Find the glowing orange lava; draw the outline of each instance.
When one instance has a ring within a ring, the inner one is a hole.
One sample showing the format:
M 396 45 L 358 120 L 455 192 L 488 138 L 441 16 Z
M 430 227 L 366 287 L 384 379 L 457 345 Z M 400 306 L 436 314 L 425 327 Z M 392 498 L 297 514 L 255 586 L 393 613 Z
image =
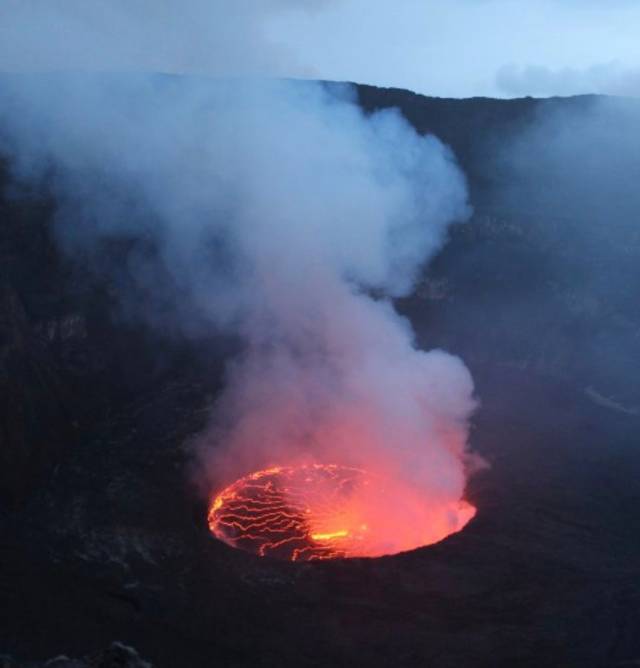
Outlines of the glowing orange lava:
M 311 465 L 295 467 L 275 467 L 247 475 L 220 492 L 211 503 L 208 519 L 210 529 L 217 538 L 232 546 L 263 556 L 269 556 L 294 561 L 368 556 L 373 557 L 405 551 L 434 543 L 463 528 L 475 514 L 475 508 L 464 501 L 443 503 L 431 501 L 418 491 L 393 480 L 358 469 L 339 465 Z

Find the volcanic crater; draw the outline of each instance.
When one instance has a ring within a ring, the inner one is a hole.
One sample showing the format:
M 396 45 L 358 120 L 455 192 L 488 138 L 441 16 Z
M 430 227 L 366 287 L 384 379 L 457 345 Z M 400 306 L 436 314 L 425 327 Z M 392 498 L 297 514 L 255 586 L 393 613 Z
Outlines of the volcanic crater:
M 205 503 L 192 487 L 192 442 L 205 429 L 209 407 L 222 388 L 225 361 L 236 351 L 233 340 L 175 342 L 114 317 L 112 292 L 81 268 L 62 259 L 50 234 L 54 205 L 47 195 L 2 199 L 0 298 L 0 378 L 3 464 L 0 473 L 0 649 L 16 658 L 1 661 L 21 668 L 61 654 L 87 657 L 118 639 L 133 646 L 157 668 L 210 666 L 213 655 L 221 666 L 384 666 L 441 668 L 554 665 L 581 668 L 634 665 L 640 656 L 640 550 L 637 538 L 640 483 L 638 385 L 628 372 L 628 360 L 638 357 L 638 248 L 627 243 L 610 248 L 625 288 L 607 281 L 595 306 L 583 307 L 582 286 L 551 279 L 539 269 L 555 258 L 560 266 L 580 266 L 583 248 L 566 244 L 563 236 L 536 235 L 536 223 L 548 222 L 547 213 L 505 211 L 492 200 L 485 171 L 486 151 L 549 105 L 588 108 L 589 98 L 562 101 L 432 100 L 404 91 L 358 87 L 359 103 L 367 110 L 397 106 L 420 131 L 431 130 L 453 147 L 470 179 L 476 212 L 470 224 L 454 231 L 415 295 L 399 301 L 399 309 L 414 323 L 418 345 L 456 350 L 470 366 L 482 404 L 472 423 L 471 443 L 490 465 L 470 479 L 465 498 L 479 513 L 465 528 L 430 546 L 379 558 L 292 560 L 288 547 L 281 559 L 256 558 L 265 542 L 231 550 L 241 537 L 219 511 L 231 502 L 232 479 Z M 338 552 L 343 525 L 316 525 L 293 550 L 308 548 L 307 535 L 325 536 L 313 545 L 320 557 Z M 586 358 L 594 338 L 618 341 L 622 361 Z M 284 468 L 258 475 L 258 482 L 292 476 L 304 498 L 307 470 Z M 339 466 L 330 473 L 361 485 L 372 476 Z

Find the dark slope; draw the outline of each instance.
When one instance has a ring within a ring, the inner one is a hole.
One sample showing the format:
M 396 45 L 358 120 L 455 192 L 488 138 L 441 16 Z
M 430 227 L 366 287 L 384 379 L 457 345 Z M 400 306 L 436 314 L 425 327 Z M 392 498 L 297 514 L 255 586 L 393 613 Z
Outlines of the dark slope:
M 363 86 L 357 89 L 364 109 L 397 106 L 421 132 L 432 131 L 453 147 L 469 176 L 476 213 L 469 225 L 457 228 L 412 298 L 399 304 L 415 325 L 421 346 L 439 345 L 462 355 L 475 375 L 482 404 L 473 428 L 472 443 L 492 464 L 472 481 L 469 492 L 480 514 L 464 532 L 433 547 L 386 559 L 297 565 L 258 560 L 213 541 L 205 526 L 204 509 L 187 484 L 189 460 L 184 444 L 202 427 L 206 409 L 218 388 L 230 345 L 219 342 L 178 343 L 121 320 L 111 291 L 79 266 L 59 257 L 49 235 L 52 204 L 38 196 L 0 201 L 0 458 L 0 529 L 0 651 L 30 661 L 58 655 L 92 656 L 116 639 L 132 645 L 157 667 L 242 666 L 510 666 L 625 666 L 640 660 L 640 543 L 639 393 L 634 372 L 640 328 L 637 300 L 639 256 L 634 245 L 617 238 L 584 254 L 588 241 L 568 246 L 566 230 L 581 223 L 564 212 L 551 226 L 545 207 L 506 205 L 500 190 L 509 173 L 499 158 L 506 144 L 538 118 L 541 106 L 588 114 L 598 98 L 541 101 L 441 100 Z M 613 261 L 621 281 L 586 282 L 579 269 Z

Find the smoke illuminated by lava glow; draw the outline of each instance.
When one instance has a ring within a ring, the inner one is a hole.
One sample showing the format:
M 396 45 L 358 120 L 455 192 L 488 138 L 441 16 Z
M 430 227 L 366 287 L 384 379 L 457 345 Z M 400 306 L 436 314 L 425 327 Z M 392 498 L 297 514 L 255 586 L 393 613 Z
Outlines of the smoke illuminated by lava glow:
M 357 557 L 376 557 L 408 550 L 437 542 L 462 529 L 475 514 L 475 508 L 463 500 L 456 503 L 433 503 L 417 490 L 388 478 L 346 466 L 317 464 L 297 467 L 274 467 L 245 476 L 222 491 L 214 498 L 209 511 L 209 527 L 216 537 L 230 545 L 259 555 L 295 561 Z

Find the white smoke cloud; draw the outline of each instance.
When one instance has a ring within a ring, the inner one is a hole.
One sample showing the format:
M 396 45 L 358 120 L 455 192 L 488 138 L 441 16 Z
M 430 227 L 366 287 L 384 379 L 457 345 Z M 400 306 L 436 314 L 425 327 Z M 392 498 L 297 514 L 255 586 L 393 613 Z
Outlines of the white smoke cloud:
M 468 216 L 466 183 L 450 151 L 434 137 L 420 137 L 396 111 L 384 111 L 365 118 L 344 88 L 329 90 L 317 84 L 276 82 L 222 82 L 142 76 L 69 75 L 6 78 L 0 94 L 4 102 L 0 125 L 5 128 L 5 150 L 13 156 L 16 175 L 24 181 L 46 180 L 56 196 L 59 239 L 68 252 L 94 254 L 106 238 L 142 237 L 161 259 L 165 285 L 160 285 L 143 254 L 130 254 L 128 270 L 148 301 L 141 313 L 155 322 L 177 321 L 181 330 L 225 330 L 241 335 L 246 350 L 230 368 L 228 388 L 219 402 L 205 457 L 209 478 L 217 480 L 284 457 L 380 464 L 427 490 L 434 502 L 456 502 L 464 491 L 467 420 L 474 406 L 472 380 L 461 360 L 439 351 L 416 351 L 410 324 L 396 314 L 388 298 L 370 298 L 371 289 L 387 297 L 408 294 L 422 264 L 442 246 L 449 225 Z M 167 312 L 167 293 L 175 302 Z
M 434 137 L 420 137 L 397 112 L 388 110 L 365 117 L 353 101 L 350 88 L 249 79 L 245 75 L 308 73 L 307 69 L 267 35 L 272 17 L 321 9 L 332 2 L 320 0 L 300 6 L 291 0 L 174 3 L 143 0 L 102 2 L 10 0 L 0 7 L 0 67 L 13 71 L 74 70 L 73 74 L 7 75 L 0 79 L 0 151 L 10 156 L 17 181 L 49 188 L 56 202 L 56 232 L 64 250 L 85 259 L 119 286 L 123 307 L 161 329 L 211 339 L 218 331 L 237 336 L 244 344 L 243 353 L 229 366 L 227 387 L 217 403 L 200 451 L 201 474 L 210 488 L 263 465 L 297 461 L 335 462 L 384 469 L 418 490 L 446 517 L 465 491 L 467 420 L 474 407 L 473 382 L 461 361 L 441 351 L 417 351 L 410 324 L 396 313 L 389 298 L 408 294 L 420 269 L 445 241 L 448 226 L 469 216 L 466 184 L 451 152 Z M 108 259 L 104 247 L 120 242 L 120 267 Z M 246 77 L 214 81 L 192 73 Z M 148 75 L 147 71 L 190 72 L 191 76 Z

